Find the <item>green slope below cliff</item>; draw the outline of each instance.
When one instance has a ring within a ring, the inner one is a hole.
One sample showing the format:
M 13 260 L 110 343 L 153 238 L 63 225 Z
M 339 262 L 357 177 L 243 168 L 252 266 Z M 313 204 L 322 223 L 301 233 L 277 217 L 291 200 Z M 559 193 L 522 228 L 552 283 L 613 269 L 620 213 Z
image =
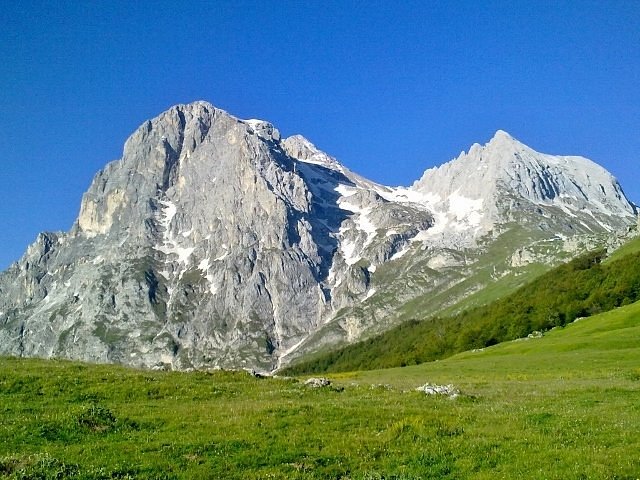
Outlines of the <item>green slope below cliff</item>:
M 567 324 L 579 318 L 603 312 L 640 300 L 640 253 L 633 247 L 635 240 L 627 248 L 628 255 L 618 255 L 610 261 L 603 263 L 604 251 L 597 251 L 581 256 L 542 275 L 516 291 L 490 304 L 466 310 L 451 316 L 440 316 L 406 322 L 380 335 L 335 351 L 309 358 L 286 369 L 287 373 L 296 374 L 386 368 L 416 364 L 443 358 L 462 351 L 482 348 Z

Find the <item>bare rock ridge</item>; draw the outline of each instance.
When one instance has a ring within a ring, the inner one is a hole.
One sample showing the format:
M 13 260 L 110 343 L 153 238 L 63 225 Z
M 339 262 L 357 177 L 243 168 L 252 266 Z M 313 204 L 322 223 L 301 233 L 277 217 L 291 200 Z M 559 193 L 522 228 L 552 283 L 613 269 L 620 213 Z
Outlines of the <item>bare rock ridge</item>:
M 532 244 L 544 238 L 560 240 L 559 251 L 571 251 L 578 238 L 619 230 L 634 222 L 635 209 L 614 178 L 599 166 L 582 157 L 561 157 L 539 154 L 500 131 L 486 146 L 475 145 L 457 159 L 427 172 L 411 188 L 389 188 L 356 175 L 300 135 L 281 140 L 278 130 L 267 121 L 238 119 L 204 101 L 175 106 L 139 127 L 125 143 L 123 156 L 99 171 L 82 200 L 79 216 L 69 233 L 41 233 L 20 260 L 0 275 L 0 354 L 81 359 L 155 368 L 249 367 L 268 372 L 306 352 L 360 338 L 400 321 L 402 305 L 421 296 L 442 293 L 470 273 L 486 246 L 510 232 L 513 224 L 527 227 Z M 520 263 L 527 263 L 526 244 L 517 244 L 503 256 L 511 261 L 520 251 Z
M 467 153 L 463 152 L 458 158 L 441 166 L 427 170 L 412 188 L 433 197 L 433 204 L 456 209 L 456 200 L 463 198 L 462 204 L 470 211 L 474 206 L 483 211 L 481 225 L 489 229 L 494 222 L 503 222 L 514 213 L 505 206 L 504 202 L 515 202 L 514 206 L 521 206 L 522 202 L 543 207 L 557 207 L 570 216 L 576 211 L 585 212 L 604 228 L 621 227 L 634 212 L 634 208 L 626 198 L 616 179 L 602 167 L 583 157 L 546 155 L 537 152 L 511 137 L 508 133 L 499 130 L 487 145 L 474 144 Z M 620 216 L 621 222 L 612 222 L 615 215 Z

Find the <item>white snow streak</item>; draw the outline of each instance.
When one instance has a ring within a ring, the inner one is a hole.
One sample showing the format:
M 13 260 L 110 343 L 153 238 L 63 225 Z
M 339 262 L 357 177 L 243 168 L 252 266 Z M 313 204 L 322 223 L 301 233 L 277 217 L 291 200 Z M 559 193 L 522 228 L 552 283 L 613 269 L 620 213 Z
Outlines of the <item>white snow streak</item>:
M 346 264 L 350 266 L 358 262 L 361 258 L 356 252 L 358 246 L 355 242 L 345 239 L 340 243 L 341 252 Z
M 342 240 L 340 244 L 341 251 L 347 265 L 352 265 L 356 263 L 360 260 L 362 252 L 371 244 L 377 233 L 377 228 L 369 216 L 372 210 L 371 208 L 362 208 L 354 203 L 344 200 L 355 193 L 352 189 L 354 187 L 347 187 L 343 185 L 339 185 L 335 190 L 342 194 L 347 194 L 347 197 L 343 196 L 338 200 L 338 205 L 340 209 L 355 213 L 351 218 L 355 225 L 355 229 L 363 233 L 365 238 L 361 245 L 356 241 L 345 238 L 345 232 L 350 231 L 349 227 L 341 227 L 339 231 L 339 235 Z
M 345 185 L 346 184 L 339 184 L 334 190 L 340 194 L 343 198 L 348 197 L 354 195 L 358 191 L 357 187 Z
M 391 261 L 396 260 L 404 256 L 410 249 L 410 245 L 397 252 L 389 259 Z
M 457 222 L 462 225 L 466 224 L 471 227 L 475 227 L 480 224 L 483 201 L 482 199 L 470 199 L 460 195 L 457 190 L 448 198 L 449 207 L 448 211 L 455 220 Z
M 164 228 L 168 230 L 171 222 L 177 212 L 177 208 L 176 205 L 169 201 L 160 200 L 159 203 L 163 206 L 161 218 L 160 223 Z
M 178 277 L 180 278 L 184 272 L 195 247 L 186 247 L 179 245 L 171 230 L 170 226 L 173 219 L 177 213 L 177 207 L 173 202 L 166 200 L 160 200 L 159 203 L 163 206 L 159 220 L 160 225 L 164 228 L 163 237 L 163 241 L 161 245 L 156 247 L 156 250 L 161 252 L 168 256 L 165 261 L 165 268 L 160 273 L 166 280 L 170 280 L 172 270 L 168 266 L 171 262 L 168 257 L 174 254 L 177 258 L 177 262 L 184 265 L 183 269 L 179 272 Z M 191 231 L 180 234 L 184 239 L 192 232 Z
M 204 272 L 207 272 L 209 268 L 210 260 L 209 258 L 205 258 L 199 263 L 198 268 L 199 269 Z
M 307 338 L 306 337 L 301 340 L 289 348 L 282 352 L 279 356 L 276 369 L 277 371 L 282 365 L 283 359 L 285 358 L 299 347 Z

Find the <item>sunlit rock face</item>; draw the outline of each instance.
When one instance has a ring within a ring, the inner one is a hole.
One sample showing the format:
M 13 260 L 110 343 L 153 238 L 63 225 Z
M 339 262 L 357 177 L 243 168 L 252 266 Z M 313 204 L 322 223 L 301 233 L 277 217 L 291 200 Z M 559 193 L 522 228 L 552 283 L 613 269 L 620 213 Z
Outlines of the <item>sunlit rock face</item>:
M 250 367 L 267 372 L 308 351 L 357 339 L 395 324 L 401 306 L 417 297 L 442 291 L 468 272 L 484 248 L 515 224 L 560 240 L 564 250 L 580 236 L 618 230 L 633 221 L 634 209 L 611 174 L 584 158 L 541 155 L 500 131 L 484 148 L 477 145 L 457 159 L 427 173 L 410 188 L 382 186 L 355 174 L 300 135 L 281 140 L 278 130 L 268 122 L 236 118 L 204 101 L 172 108 L 140 126 L 125 143 L 123 156 L 100 171 L 83 197 L 77 221 L 68 233 L 42 233 L 21 259 L 0 276 L 0 353 L 20 356 L 61 357 L 155 368 Z M 513 269 L 536 259 L 524 243 L 512 246 L 503 256 Z
M 537 213 L 548 218 L 558 211 L 561 222 L 583 231 L 620 229 L 628 224 L 636 209 L 627 199 L 618 182 L 608 171 L 586 158 L 574 156 L 556 156 L 539 153 L 521 143 L 503 131 L 498 131 L 488 144 L 482 146 L 475 143 L 468 152 L 462 152 L 458 158 L 441 166 L 427 170 L 419 181 L 414 183 L 411 189 L 429 196 L 435 209 L 447 212 L 450 219 L 457 221 L 465 219 L 483 233 L 492 229 L 494 225 L 520 219 L 522 213 Z

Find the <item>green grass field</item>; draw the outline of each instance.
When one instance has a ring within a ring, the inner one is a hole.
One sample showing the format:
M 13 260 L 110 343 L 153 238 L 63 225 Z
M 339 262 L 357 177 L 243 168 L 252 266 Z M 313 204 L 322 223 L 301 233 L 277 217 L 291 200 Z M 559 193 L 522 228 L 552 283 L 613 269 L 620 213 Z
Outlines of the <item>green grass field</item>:
M 310 389 L 297 380 L 255 378 L 243 372 L 183 373 L 139 371 L 120 367 L 56 361 L 0 359 L 0 477 L 25 479 L 200 478 L 295 478 L 412 479 L 424 478 L 477 479 L 638 479 L 640 470 L 640 302 L 548 332 L 542 338 L 516 341 L 426 364 L 394 369 L 333 375 L 335 388 Z M 427 396 L 413 390 L 426 382 L 457 385 L 464 394 L 456 399 Z

